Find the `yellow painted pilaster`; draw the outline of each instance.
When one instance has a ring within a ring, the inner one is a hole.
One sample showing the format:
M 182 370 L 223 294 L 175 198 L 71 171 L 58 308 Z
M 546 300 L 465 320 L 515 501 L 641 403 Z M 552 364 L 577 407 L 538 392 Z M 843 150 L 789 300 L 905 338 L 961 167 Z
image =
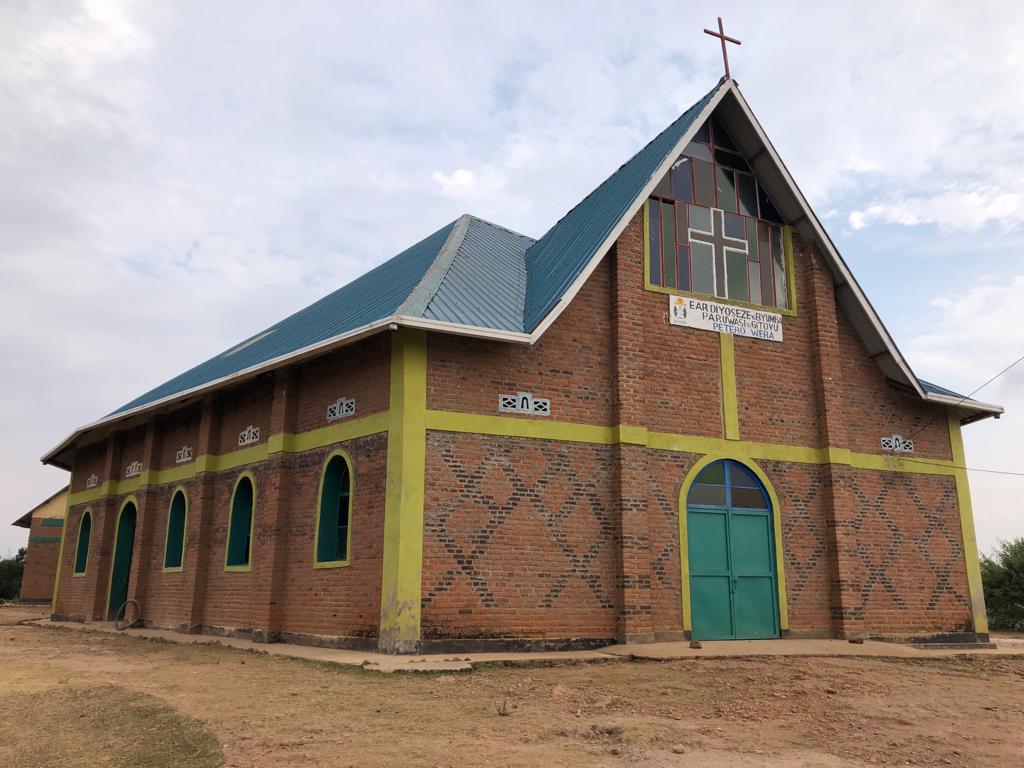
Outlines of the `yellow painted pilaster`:
M 380 650 L 392 653 L 414 653 L 420 638 L 426 425 L 426 332 L 402 328 L 392 334 L 390 409 L 391 416 L 388 434 L 380 629 Z
M 966 572 L 975 633 L 989 633 L 981 576 L 971 500 L 961 428 L 956 409 L 950 408 L 948 412 L 949 430 L 957 492 L 958 505 L 960 516 Z
M 61 573 L 63 565 L 63 554 L 65 545 L 68 523 L 69 513 L 71 505 L 71 491 L 74 475 L 73 470 L 69 473 L 68 490 L 64 518 L 64 522 L 62 526 L 61 536 L 51 604 L 51 614 L 56 613 L 56 608 L 60 583 Z
M 724 430 L 725 437 L 729 440 L 740 440 L 737 391 L 736 383 L 734 335 L 725 333 L 719 334 L 721 355 L 722 399 Z

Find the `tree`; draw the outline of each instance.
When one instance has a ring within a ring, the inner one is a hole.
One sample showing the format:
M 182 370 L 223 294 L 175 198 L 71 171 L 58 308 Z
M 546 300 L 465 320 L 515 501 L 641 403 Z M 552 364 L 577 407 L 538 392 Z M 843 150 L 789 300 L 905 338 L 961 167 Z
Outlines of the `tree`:
M 14 600 L 19 597 L 20 589 L 27 550 L 23 547 L 12 557 L 0 559 L 0 599 Z
M 1024 629 L 1024 537 L 1007 542 L 1001 542 L 992 555 L 982 557 L 980 562 L 985 598 L 991 629 Z

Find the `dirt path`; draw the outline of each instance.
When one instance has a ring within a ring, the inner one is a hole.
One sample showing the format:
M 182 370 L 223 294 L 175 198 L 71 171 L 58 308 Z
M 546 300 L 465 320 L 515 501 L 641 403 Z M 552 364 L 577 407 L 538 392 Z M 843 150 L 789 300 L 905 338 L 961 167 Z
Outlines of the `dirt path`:
M 859 658 L 686 661 L 662 663 L 611 662 L 554 668 L 492 668 L 459 675 L 389 675 L 198 645 L 166 644 L 116 636 L 14 626 L 18 611 L 1 609 L 0 620 L 0 765 L 92 766 L 96 765 L 253 766 L 685 766 L 730 767 L 906 765 L 1020 766 L 1024 748 L 1024 658 L 998 657 L 892 661 Z

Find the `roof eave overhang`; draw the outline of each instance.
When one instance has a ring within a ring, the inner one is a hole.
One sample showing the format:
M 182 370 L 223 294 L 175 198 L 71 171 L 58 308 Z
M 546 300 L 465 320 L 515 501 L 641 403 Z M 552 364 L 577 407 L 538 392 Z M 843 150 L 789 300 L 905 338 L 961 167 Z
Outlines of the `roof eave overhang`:
M 960 423 L 965 425 L 988 418 L 999 418 L 1005 411 L 1004 407 L 996 404 L 987 403 L 967 398 L 960 398 L 931 392 L 927 392 L 924 397 L 925 401 L 957 409 Z
M 286 365 L 297 363 L 347 345 L 382 331 L 405 327 L 492 340 L 525 344 L 531 343 L 531 336 L 527 333 L 466 325 L 399 314 L 395 314 L 356 329 L 263 362 L 232 374 L 136 407 L 125 411 L 115 413 L 78 428 L 41 458 L 42 463 L 70 471 L 71 463 L 65 456 L 78 440 L 86 433 L 165 408 L 170 408 L 190 399 L 233 385 Z

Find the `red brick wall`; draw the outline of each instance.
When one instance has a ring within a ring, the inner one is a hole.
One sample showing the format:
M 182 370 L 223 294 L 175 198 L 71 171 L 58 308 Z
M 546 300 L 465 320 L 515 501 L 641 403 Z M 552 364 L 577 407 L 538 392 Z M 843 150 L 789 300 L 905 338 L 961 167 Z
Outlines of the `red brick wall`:
M 84 446 L 77 451 L 75 457 L 75 469 L 70 482 L 70 492 L 74 493 L 86 490 L 89 476 L 96 475 L 98 485 L 111 478 L 105 476 L 105 462 L 107 446 L 107 440 L 101 440 Z
M 551 400 L 551 417 L 525 417 L 608 425 L 612 420 L 612 399 L 610 324 L 610 276 L 607 264 L 602 264 L 553 327 L 534 346 L 529 346 L 431 334 L 428 343 L 428 408 L 442 410 L 493 415 L 498 414 L 498 395 L 526 391 Z
M 822 466 L 778 462 L 760 462 L 779 495 L 790 626 L 795 631 L 826 634 L 836 628 L 833 502 L 843 504 L 844 522 L 856 526 L 857 547 L 843 553 L 863 576 L 843 598 L 854 602 L 867 632 L 894 635 L 960 630 L 969 619 L 955 490 L 952 479 L 844 469 L 844 495 L 834 495 L 832 475 Z M 571 395 L 572 378 L 554 384 L 544 378 L 553 357 L 573 361 L 572 347 L 586 345 L 588 360 L 609 361 L 601 340 L 643 371 L 641 390 L 620 386 L 625 423 L 640 419 L 650 430 L 723 437 L 718 336 L 668 325 L 666 296 L 643 290 L 642 218 L 639 214 L 624 232 L 615 249 L 581 291 L 587 311 L 573 315 L 574 302 L 534 349 L 430 336 L 429 406 L 494 414 L 498 391 L 530 390 L 551 398 L 554 418 L 615 424 L 614 400 L 612 414 L 583 409 Z M 427 517 L 424 558 L 424 636 L 516 634 L 551 637 L 581 626 L 602 627 L 563 616 L 536 601 L 537 592 L 550 587 L 551 569 L 530 569 L 526 581 L 518 566 L 526 550 L 529 562 L 554 556 L 559 540 L 537 528 L 529 493 L 544 487 L 543 471 L 559 464 L 590 466 L 591 454 L 603 451 L 607 461 L 616 451 L 585 446 L 432 433 L 428 441 Z M 813 286 L 828 301 L 805 301 L 814 281 L 829 279 L 818 256 L 798 244 L 795 271 L 799 313 L 784 319 L 785 342 L 778 344 L 735 338 L 741 439 L 813 447 L 834 444 L 877 455 L 881 436 L 899 430 L 906 436 L 920 429 L 918 456 L 949 459 L 949 439 L 942 408 L 926 405 L 886 381 L 836 304 L 829 283 Z M 695 455 L 645 451 L 648 497 L 642 501 L 646 530 L 623 533 L 642 540 L 630 557 L 649 558 L 649 584 L 632 596 L 650 602 L 650 627 L 656 635 L 677 631 L 681 623 L 678 534 L 678 492 Z M 823 417 L 821 376 L 835 377 L 844 430 L 832 436 Z M 841 373 L 837 378 L 819 359 L 816 343 L 830 323 L 838 332 Z M 910 564 L 914 566 L 886 575 L 883 564 L 892 557 Z M 577 386 L 590 386 L 606 377 L 589 371 L 576 377 Z M 605 578 L 621 573 L 617 555 L 605 562 Z M 506 534 L 515 519 L 529 543 Z M 612 482 L 607 508 L 621 515 Z M 941 541 L 942 557 L 930 555 L 932 541 Z M 925 516 L 931 521 L 927 529 L 910 519 Z M 626 315 L 610 318 L 615 306 Z M 543 500 L 553 510 L 560 500 Z
M 380 334 L 297 366 L 297 433 L 327 426 L 326 409 L 340 397 L 356 399 L 356 418 L 386 410 L 389 402 L 390 346 L 388 334 Z
M 880 437 L 899 433 L 905 438 L 913 437 L 915 457 L 950 460 L 952 456 L 945 406 L 926 403 L 913 394 L 897 389 L 887 381 L 879 368 L 870 358 L 848 319 L 840 311 L 839 320 L 845 414 L 848 425 L 849 446 L 852 450 L 870 453 L 880 453 Z
M 379 620 L 384 491 L 386 476 L 386 435 L 378 434 L 299 454 L 274 454 L 266 461 L 217 473 L 205 473 L 184 481 L 142 488 L 134 493 L 140 508 L 129 594 L 140 602 L 146 622 L 159 627 L 185 627 L 197 620 L 204 626 L 226 629 L 253 629 L 336 636 L 375 636 Z M 357 417 L 388 408 L 389 338 L 384 335 L 295 368 L 287 397 L 296 398 L 295 406 L 278 426 L 292 433 L 326 426 L 326 406 L 341 396 L 357 398 Z M 112 519 L 127 497 L 122 495 L 71 508 L 71 535 L 65 553 L 57 614 L 99 618 L 105 604 L 114 531 Z M 347 451 L 355 467 L 355 493 L 353 501 L 351 566 L 334 569 L 313 569 L 313 542 L 320 476 L 326 456 L 336 447 Z M 213 404 L 213 454 L 224 455 L 239 450 L 237 434 L 251 424 L 261 429 L 260 444 L 273 433 L 274 376 L 262 376 L 219 395 Z M 252 572 L 224 572 L 224 557 L 231 496 L 236 478 L 247 469 L 257 478 Z M 158 417 L 152 443 L 153 469 L 177 467 L 175 453 L 185 445 L 192 447 L 194 460 L 209 450 L 201 429 L 202 406 L 197 403 Z M 76 492 L 86 490 L 83 478 L 93 472 L 123 480 L 126 464 L 137 459 L 146 463 L 147 424 L 115 435 L 112 471 L 107 474 L 108 440 L 82 450 L 74 476 Z M 178 572 L 162 570 L 168 516 L 172 493 L 181 486 L 189 499 L 183 570 Z M 93 512 L 93 535 L 86 577 L 71 576 L 78 522 L 86 507 Z M 268 608 L 271 593 L 283 607 L 272 619 Z M 203 515 L 209 515 L 207 538 L 201 537 Z M 282 472 L 287 476 L 283 485 L 269 481 Z M 277 512 L 278 494 L 284 494 L 283 510 Z M 193 610 L 198 595 L 201 609 Z
M 62 528 L 42 525 L 43 518 L 32 518 L 19 598 L 26 601 L 35 601 L 48 600 L 52 598 L 60 544 L 59 539 Z M 56 538 L 58 541 L 47 541 L 34 537 Z
M 641 402 L 624 402 L 619 406 L 631 415 L 641 414 L 649 430 L 720 438 L 723 433 L 721 383 L 720 344 L 717 334 L 669 325 L 668 319 L 668 297 L 664 294 L 644 290 L 643 237 L 643 214 L 639 211 L 621 235 L 611 256 L 616 262 L 618 304 L 624 316 L 617 318 L 617 344 L 629 354 L 630 365 L 640 368 L 641 391 L 638 396 Z
M 292 487 L 290 524 L 288 530 L 288 555 L 284 577 L 285 608 L 283 625 L 288 632 L 319 635 L 376 636 L 380 617 L 380 595 L 382 571 L 384 507 L 386 479 L 387 437 L 382 433 L 293 456 L 289 470 Z M 345 450 L 353 464 L 350 566 L 314 570 L 314 540 L 320 481 L 327 458 L 337 448 Z
M 865 471 L 851 473 L 852 492 L 858 503 L 857 537 L 861 544 L 856 553 L 863 563 L 864 580 L 859 589 L 864 605 L 865 630 L 870 634 L 906 636 L 957 631 L 971 631 L 971 621 L 955 482 L 948 477 Z
M 192 596 L 189 587 L 187 570 L 193 547 L 203 546 L 198 537 L 199 494 L 200 479 L 194 478 L 181 483 L 161 485 L 151 489 L 152 496 L 147 506 L 147 512 L 152 515 L 148 553 L 136 552 L 140 557 L 140 564 L 146 571 L 144 593 L 136 595 L 146 621 L 156 626 L 175 628 L 182 624 L 187 624 Z M 183 552 L 183 571 L 163 573 L 163 563 L 170 506 L 174 493 L 179 487 L 185 492 L 187 503 L 185 542 Z M 174 441 L 172 445 L 177 444 L 181 448 L 181 441 Z M 137 539 L 136 546 L 141 544 Z
M 105 601 L 109 572 L 104 567 L 106 550 L 110 545 L 104 541 L 103 531 L 108 518 L 116 517 L 117 509 L 113 508 L 114 500 L 103 500 L 95 503 L 75 505 L 69 508 L 66 526 L 67 536 L 60 565 L 61 576 L 54 614 L 91 620 L 100 616 L 95 609 L 96 595 L 101 592 Z M 82 517 L 88 511 L 91 516 L 91 534 L 85 575 L 73 575 L 73 571 Z
M 613 488 L 613 449 L 609 447 L 428 432 L 422 587 L 422 623 L 424 639 L 517 637 L 532 638 L 610 638 L 616 635 L 619 600 Z
M 185 447 L 192 448 L 193 460 L 199 458 L 199 447 L 197 443 L 201 410 L 199 404 L 177 410 L 161 418 L 159 425 L 159 451 L 156 469 L 165 469 L 177 466 L 176 455 L 178 451 Z
M 230 389 L 218 398 L 218 414 L 220 425 L 220 439 L 217 454 L 225 454 L 239 449 L 239 434 L 250 425 L 260 429 L 260 437 L 256 444 L 265 443 L 270 433 L 269 417 L 273 398 L 273 378 L 269 375 L 265 375 Z

